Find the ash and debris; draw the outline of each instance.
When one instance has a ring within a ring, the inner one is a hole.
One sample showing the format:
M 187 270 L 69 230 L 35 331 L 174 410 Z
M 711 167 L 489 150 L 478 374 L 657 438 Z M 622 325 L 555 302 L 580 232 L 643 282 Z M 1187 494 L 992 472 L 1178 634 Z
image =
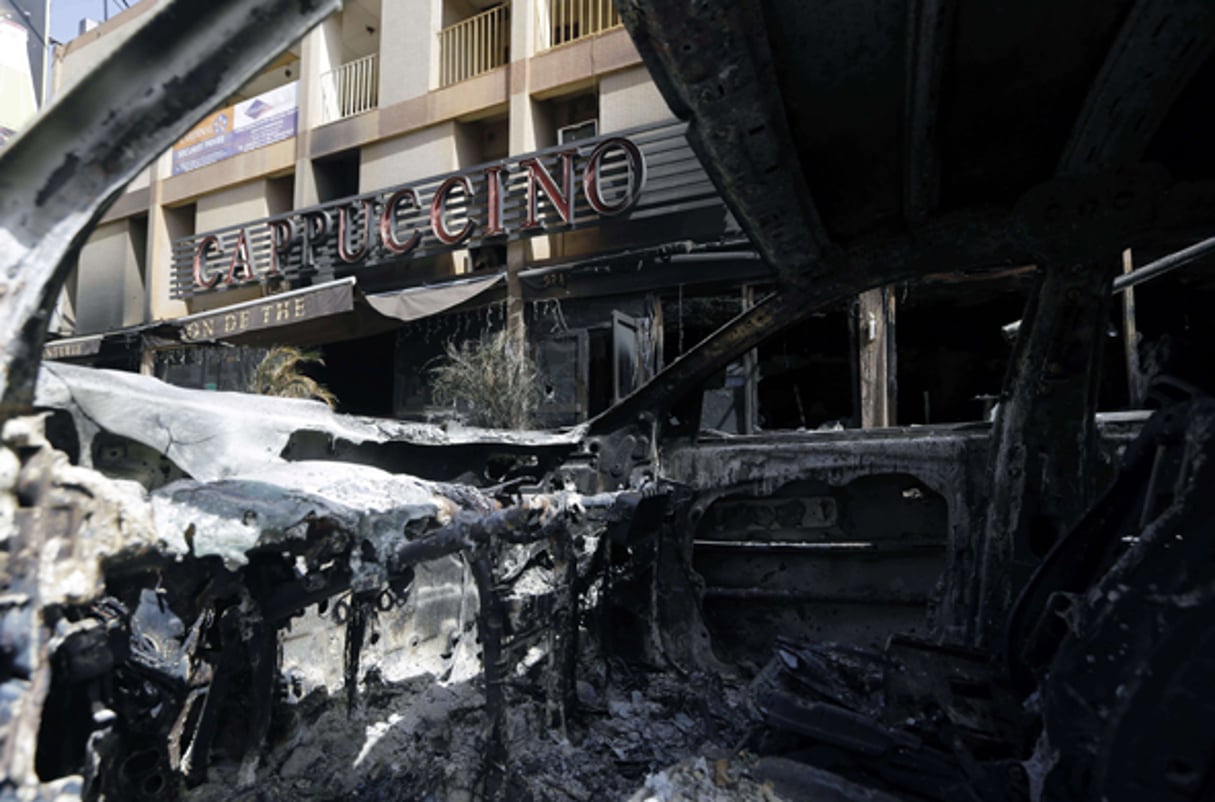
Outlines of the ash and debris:
M 578 685 L 579 711 L 565 737 L 546 723 L 545 702 L 536 677 L 514 677 L 507 686 L 509 739 L 504 798 L 526 802 L 596 802 L 600 800 L 657 800 L 661 802 L 777 800 L 775 793 L 747 775 L 747 759 L 733 756 L 732 748 L 742 740 L 754 719 L 746 686 L 730 680 L 700 675 L 685 677 L 615 667 L 609 683 L 601 664 L 583 664 Z M 374 672 L 367 678 L 356 710 L 348 710 L 343 694 L 312 693 L 294 705 L 280 705 L 275 715 L 274 733 L 254 785 L 238 790 L 238 764 L 222 761 L 213 766 L 207 782 L 185 794 L 190 802 L 297 802 L 469 801 L 479 798 L 488 727 L 481 679 L 444 685 L 428 675 L 397 683 L 383 683 Z
M 734 758 L 724 757 L 712 759 L 703 755 L 684 759 L 677 764 L 648 776 L 642 789 L 629 798 L 629 802 L 783 802 L 788 798 L 778 794 L 770 781 L 762 781 L 752 776 L 751 771 L 758 764 L 754 757 L 745 754 Z

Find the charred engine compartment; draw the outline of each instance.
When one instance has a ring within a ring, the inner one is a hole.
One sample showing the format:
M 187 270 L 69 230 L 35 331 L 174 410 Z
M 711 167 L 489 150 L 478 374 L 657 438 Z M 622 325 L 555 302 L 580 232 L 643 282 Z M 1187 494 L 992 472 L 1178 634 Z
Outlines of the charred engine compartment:
M 197 471 L 211 456 L 228 463 L 203 469 L 225 479 L 173 479 L 181 471 L 141 472 L 149 487 L 72 465 L 44 436 L 44 417 L 10 420 L 4 436 L 18 502 L 9 512 L 21 537 L 10 541 L 7 621 L 33 615 L 32 640 L 7 640 L 13 659 L 6 708 L 8 744 L 25 746 L 34 798 L 133 799 L 310 799 L 597 798 L 628 795 L 654 769 L 713 741 L 724 756 L 743 736 L 748 716 L 740 684 L 702 664 L 659 619 L 688 618 L 694 598 L 673 557 L 675 506 L 671 489 L 583 494 L 574 489 L 485 488 L 423 480 L 355 463 L 269 460 L 241 473 L 215 445 L 178 445 L 177 458 Z M 301 402 L 263 400 L 259 413 L 301 407 Z M 305 412 L 341 426 L 340 417 L 304 401 Z M 77 370 L 55 377 L 59 387 L 89 376 Z M 91 425 L 105 427 L 107 411 L 94 408 Z M 677 672 L 663 655 L 679 648 Z M 164 417 L 171 434 L 186 419 Z M 156 394 L 159 381 L 133 381 Z M 247 426 L 266 426 L 256 413 Z M 668 597 L 686 605 L 669 611 Z

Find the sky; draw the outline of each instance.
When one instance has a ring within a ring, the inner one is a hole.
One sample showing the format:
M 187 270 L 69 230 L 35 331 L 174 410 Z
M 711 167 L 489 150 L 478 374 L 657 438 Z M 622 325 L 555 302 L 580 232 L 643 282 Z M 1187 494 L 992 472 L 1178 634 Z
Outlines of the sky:
M 30 31 L 30 57 L 35 87 L 35 95 L 39 93 L 38 63 L 42 30 L 41 18 L 45 3 L 49 2 L 50 12 L 50 35 L 52 43 L 67 43 L 78 35 L 80 21 L 87 17 L 101 21 L 121 12 L 127 3 L 132 5 L 138 0 L 0 0 L 0 18 L 13 18 L 25 24 Z M 44 63 L 49 67 L 50 55 L 48 51 Z
M 110 17 L 115 16 L 123 10 L 122 0 L 51 0 L 51 37 L 65 44 L 77 35 L 80 20 L 87 17 L 98 20 L 104 20 L 106 9 Z M 127 3 L 133 5 L 136 0 L 127 0 Z

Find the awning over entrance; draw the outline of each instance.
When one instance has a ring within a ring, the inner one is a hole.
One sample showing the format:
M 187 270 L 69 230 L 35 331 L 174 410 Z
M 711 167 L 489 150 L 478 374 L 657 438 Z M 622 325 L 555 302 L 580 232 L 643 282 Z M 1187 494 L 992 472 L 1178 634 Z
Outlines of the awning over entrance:
M 505 274 L 490 275 L 432 286 L 417 287 L 388 293 L 367 295 L 366 300 L 378 313 L 407 322 L 423 319 L 452 309 L 505 282 Z
M 46 343 L 43 347 L 42 354 L 43 359 L 54 360 L 72 359 L 97 355 L 100 351 L 105 334 L 94 335 L 62 339 Z
M 461 279 L 445 283 L 366 295 L 360 291 L 354 276 L 160 322 L 48 342 L 43 346 L 43 360 L 74 360 L 135 370 L 145 352 L 222 342 L 234 345 L 267 347 L 282 344 L 309 347 L 378 335 L 401 327 L 405 323 L 456 310 L 464 304 L 492 303 L 499 299 L 490 290 L 505 287 L 505 274 Z
M 221 341 L 242 345 L 261 346 L 287 343 L 305 347 L 371 336 L 397 328 L 404 322 L 411 322 L 454 310 L 466 304 L 493 300 L 491 290 L 505 286 L 505 274 L 497 274 L 381 293 L 363 294 L 353 276 L 330 282 L 236 304 L 166 322 L 175 330 L 172 344 L 198 344 Z
M 348 312 L 354 309 L 355 277 L 349 277 L 334 282 L 303 288 L 210 311 L 177 319 L 174 323 L 180 327 L 181 341 L 189 343 L 231 338 L 255 331 L 291 325 Z

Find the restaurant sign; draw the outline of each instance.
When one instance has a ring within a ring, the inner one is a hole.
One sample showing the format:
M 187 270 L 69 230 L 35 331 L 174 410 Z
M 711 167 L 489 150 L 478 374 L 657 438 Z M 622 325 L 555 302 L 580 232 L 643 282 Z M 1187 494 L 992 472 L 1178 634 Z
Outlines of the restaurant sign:
M 354 278 L 341 281 L 301 289 L 259 300 L 229 306 L 217 311 L 181 318 L 176 321 L 181 330 L 181 341 L 186 342 L 211 341 L 240 335 L 264 329 L 294 324 L 353 310 Z
M 684 139 L 685 124 L 670 122 L 490 163 L 412 183 L 396 186 L 220 230 L 202 233 L 174 241 L 173 294 L 179 298 L 240 285 L 319 274 L 340 275 L 364 268 L 400 263 L 434 254 L 599 224 L 608 219 L 632 219 L 720 202 L 710 181 Z
M 97 355 L 100 351 L 103 335 L 93 335 L 48 342 L 43 346 L 42 355 L 44 359 L 55 360 L 72 359 Z

